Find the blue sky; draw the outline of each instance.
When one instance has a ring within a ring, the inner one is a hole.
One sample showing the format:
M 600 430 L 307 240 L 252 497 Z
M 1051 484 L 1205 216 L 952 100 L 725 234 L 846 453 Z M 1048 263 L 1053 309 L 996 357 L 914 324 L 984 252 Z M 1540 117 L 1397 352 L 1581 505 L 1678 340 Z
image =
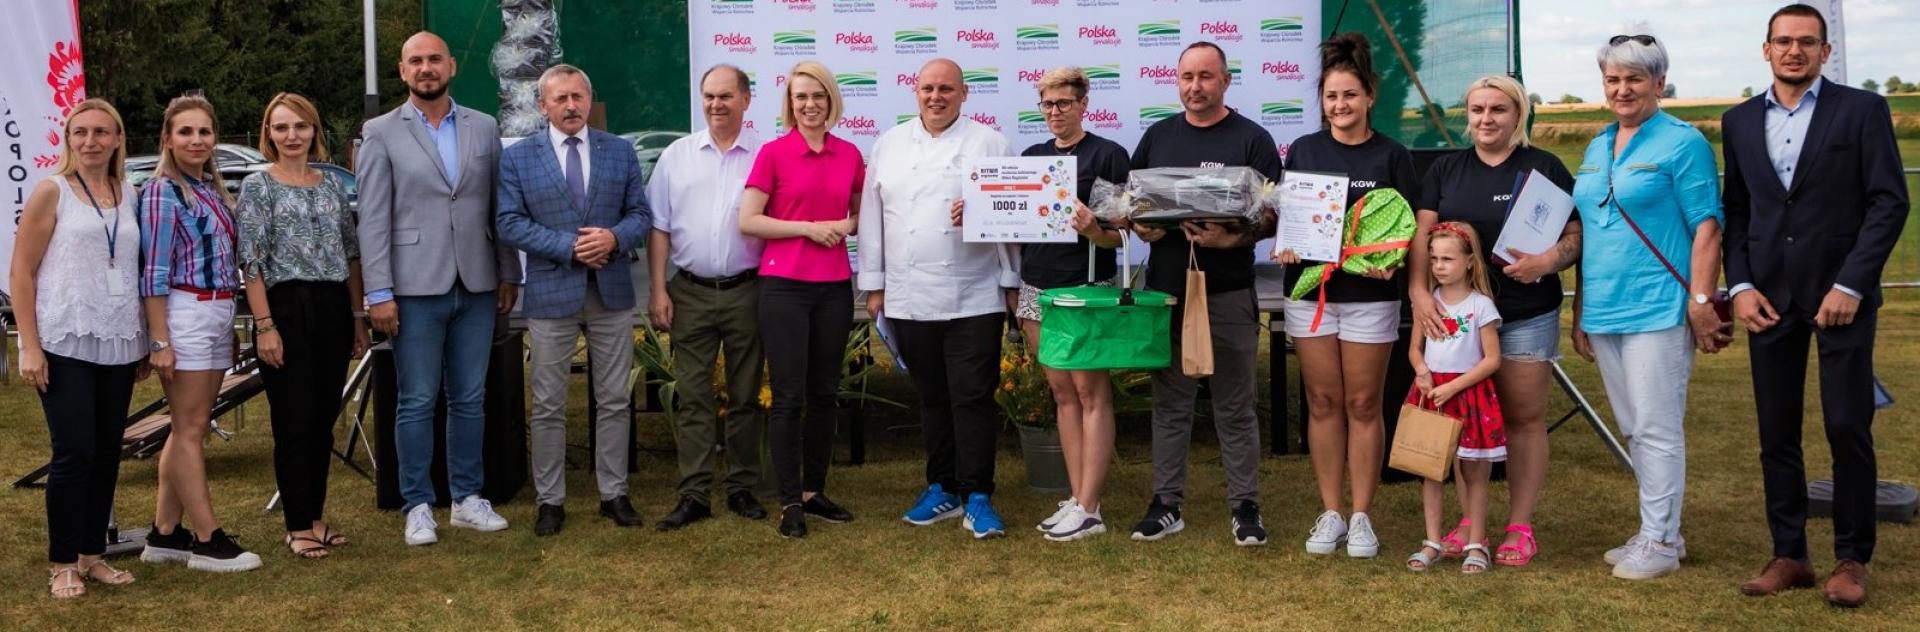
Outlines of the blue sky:
M 1760 53 L 1768 16 L 1786 2 L 1779 0 L 1545 0 L 1521 3 L 1522 62 L 1528 89 L 1551 101 L 1568 92 L 1592 102 L 1600 100 L 1600 78 L 1594 59 L 1596 48 L 1614 34 L 1650 33 L 1668 48 L 1671 64 L 1668 80 L 1683 98 L 1739 95 L 1743 87 L 1762 88 L 1770 82 L 1770 72 Z M 1920 46 L 1913 41 L 1920 33 L 1920 0 L 1845 0 L 1844 10 L 1848 83 L 1855 85 L 1869 78 L 1881 83 L 1891 73 L 1907 81 L 1920 81 Z

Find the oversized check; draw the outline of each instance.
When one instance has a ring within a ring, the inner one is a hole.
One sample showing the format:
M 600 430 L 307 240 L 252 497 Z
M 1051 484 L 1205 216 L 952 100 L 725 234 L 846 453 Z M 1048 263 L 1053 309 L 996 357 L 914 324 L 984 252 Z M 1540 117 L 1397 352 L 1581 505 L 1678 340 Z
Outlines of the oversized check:
M 1078 235 L 1071 225 L 1076 203 L 1076 156 L 1051 157 L 999 157 L 970 159 L 965 165 L 962 229 L 964 242 L 1009 243 L 1074 243 Z

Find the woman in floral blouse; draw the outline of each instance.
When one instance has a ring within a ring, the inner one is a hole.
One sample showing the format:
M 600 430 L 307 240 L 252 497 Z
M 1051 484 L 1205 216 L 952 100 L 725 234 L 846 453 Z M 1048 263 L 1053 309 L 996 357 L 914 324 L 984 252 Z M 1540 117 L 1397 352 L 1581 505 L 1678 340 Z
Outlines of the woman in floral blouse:
M 315 106 L 303 96 L 282 92 L 266 105 L 259 150 L 273 162 L 268 170 L 245 178 L 238 203 L 239 257 L 255 327 L 255 340 L 271 409 L 276 480 L 283 502 L 287 547 L 304 560 L 324 557 L 347 539 L 322 521 L 333 436 L 349 359 L 360 357 L 368 346 L 368 327 L 354 316 L 363 299 L 354 222 L 343 182 L 308 165 L 329 159 Z

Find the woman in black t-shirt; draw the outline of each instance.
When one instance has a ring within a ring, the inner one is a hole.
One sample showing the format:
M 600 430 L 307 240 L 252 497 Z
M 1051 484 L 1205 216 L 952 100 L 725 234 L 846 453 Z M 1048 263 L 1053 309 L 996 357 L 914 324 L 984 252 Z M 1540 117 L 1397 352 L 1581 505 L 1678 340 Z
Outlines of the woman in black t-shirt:
M 1337 271 L 1325 283 L 1324 305 L 1318 292 L 1285 304 L 1285 331 L 1294 340 L 1308 399 L 1310 452 L 1324 509 L 1305 544 L 1309 554 L 1331 554 L 1344 539 L 1351 557 L 1374 557 L 1379 544 L 1368 515 L 1379 483 L 1385 446 L 1382 395 L 1393 344 L 1397 339 L 1405 280 L 1396 268 L 1363 276 Z M 1342 173 L 1349 177 L 1348 206 L 1376 188 L 1393 188 L 1409 199 L 1418 198 L 1411 155 L 1404 146 L 1370 128 L 1370 110 L 1377 96 L 1378 76 L 1374 74 L 1368 42 L 1357 33 L 1346 33 L 1322 42 L 1321 105 L 1328 128 L 1296 140 L 1287 157 L 1285 169 Z M 1273 257 L 1286 266 L 1286 287 L 1292 288 L 1306 266 L 1289 249 Z M 1343 481 L 1351 476 L 1352 515 L 1344 520 L 1341 515 Z
M 1566 223 L 1554 248 L 1542 253 L 1488 252 L 1499 274 L 1492 275 L 1495 305 L 1504 319 L 1499 330 L 1503 361 L 1494 377 L 1509 438 L 1510 509 L 1504 542 L 1496 551 L 1495 562 L 1509 566 L 1525 566 L 1537 551 L 1530 522 L 1546 475 L 1548 455 L 1546 412 L 1553 360 L 1557 359 L 1562 289 L 1557 273 L 1571 266 L 1580 257 L 1581 225 L 1576 215 Z M 1529 145 L 1524 126 L 1530 107 L 1524 87 L 1506 76 L 1490 75 L 1472 83 L 1466 93 L 1468 128 L 1474 148 L 1441 158 L 1428 170 L 1416 204 L 1420 236 L 1413 240 L 1409 271 L 1413 287 L 1425 287 L 1428 264 L 1424 234 L 1440 221 L 1470 222 L 1490 249 L 1499 238 L 1520 182 L 1535 170 L 1562 189 L 1571 192 L 1575 180 L 1557 156 Z M 1417 331 L 1422 335 L 1444 335 L 1441 310 L 1430 294 L 1415 291 L 1410 297 Z M 1441 540 L 1452 554 L 1465 543 L 1465 527 Z
M 1121 232 L 1100 226 L 1084 204 L 1097 177 L 1121 185 L 1129 173 L 1129 156 L 1119 144 L 1084 131 L 1082 120 L 1087 108 L 1088 80 L 1078 67 L 1060 67 L 1047 72 L 1038 84 L 1039 106 L 1055 139 L 1031 146 L 1022 152 L 1023 156 L 1076 156 L 1077 202 L 1072 224 L 1079 235 L 1075 244 L 1026 244 L 1021 247 L 1021 287 L 1016 315 L 1031 349 L 1038 350 L 1040 312 L 1036 297 L 1044 290 L 1085 284 L 1091 279 L 1110 286 L 1116 275 L 1114 249 L 1121 245 Z M 1044 368 L 1056 405 L 1056 416 L 1072 494 L 1054 515 L 1039 525 L 1048 540 L 1069 541 L 1106 532 L 1099 502 L 1112 456 L 1115 430 L 1110 382 L 1106 371 L 1069 371 Z

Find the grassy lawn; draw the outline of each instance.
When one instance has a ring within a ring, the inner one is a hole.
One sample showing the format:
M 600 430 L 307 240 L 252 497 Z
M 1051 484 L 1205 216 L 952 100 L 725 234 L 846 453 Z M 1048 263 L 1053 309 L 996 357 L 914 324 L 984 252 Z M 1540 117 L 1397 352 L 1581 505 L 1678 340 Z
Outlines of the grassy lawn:
M 279 517 L 259 511 L 273 491 L 267 405 L 251 403 L 232 443 L 214 441 L 208 452 L 218 513 L 267 560 L 265 569 L 233 577 L 123 561 L 141 580 L 130 588 L 102 588 L 76 602 L 50 603 L 45 594 L 43 504 L 38 490 L 0 490 L 1 548 L 0 617 L 9 629 L 288 629 L 310 627 L 357 629 L 779 629 L 938 628 L 1323 629 L 1538 628 L 1673 629 L 1825 628 L 1912 629 L 1920 592 L 1913 554 L 1920 535 L 1907 526 L 1883 525 L 1870 605 L 1854 613 L 1831 609 L 1811 590 L 1759 601 L 1740 596 L 1734 586 L 1765 561 L 1767 546 L 1744 346 L 1700 361 L 1692 388 L 1687 533 L 1692 557 L 1678 575 L 1645 584 L 1612 580 L 1598 557 L 1637 528 L 1633 482 L 1578 421 L 1554 435 L 1552 472 L 1537 524 L 1545 550 L 1532 567 L 1466 579 L 1450 563 L 1425 576 L 1406 573 L 1399 562 L 1420 540 L 1418 488 L 1387 486 L 1373 515 L 1387 545 L 1378 560 L 1305 556 L 1299 543 L 1319 509 L 1306 456 L 1269 457 L 1262 464 L 1265 516 L 1275 542 L 1264 549 L 1237 548 L 1229 542 L 1223 476 L 1211 430 L 1196 432 L 1187 532 L 1160 543 L 1134 543 L 1121 532 L 1075 544 L 1046 543 L 1028 527 L 1052 510 L 1054 498 L 1024 489 L 1024 469 L 1011 430 L 1003 436 L 998 503 L 1014 528 L 1006 541 L 972 542 L 952 523 L 913 529 L 893 520 L 923 484 L 917 434 L 911 415 L 882 409 L 870 415 L 871 464 L 834 470 L 829 489 L 860 518 L 847 526 L 817 524 L 806 541 L 781 541 L 770 523 L 752 524 L 728 515 L 677 533 L 615 529 L 593 515 L 591 471 L 570 469 L 572 522 L 559 537 L 535 539 L 530 488 L 500 510 L 515 526 L 496 535 L 446 529 L 438 546 L 411 549 L 400 542 L 400 515 L 375 511 L 371 484 L 336 466 L 329 518 L 355 540 L 324 561 L 300 561 L 279 547 Z M 1880 374 L 1899 396 L 1920 392 L 1920 297 L 1897 293 L 1882 315 Z M 46 457 L 46 428 L 31 394 L 16 383 L 0 390 L 0 458 L 11 480 Z M 1106 515 L 1122 531 L 1143 512 L 1151 469 L 1145 418 L 1125 417 Z M 645 415 L 638 440 L 645 448 L 632 488 L 645 517 L 656 520 L 673 502 L 671 439 L 661 415 Z M 1915 404 L 1907 402 L 1879 416 L 1878 443 L 1882 478 L 1920 480 Z M 144 525 L 151 510 L 155 462 L 126 462 L 117 507 L 124 525 Z M 1590 365 L 1571 359 L 1566 366 L 1603 411 L 1605 396 Z M 1830 567 L 1831 523 L 1820 519 L 1811 528 L 1816 566 Z M 902 375 L 876 379 L 879 393 L 911 399 Z M 1828 453 L 1816 439 L 1807 448 L 1810 473 L 1827 472 Z M 1495 515 L 1504 515 L 1505 484 L 1495 484 Z M 1807 437 L 1821 437 L 1818 422 L 1809 422 Z

